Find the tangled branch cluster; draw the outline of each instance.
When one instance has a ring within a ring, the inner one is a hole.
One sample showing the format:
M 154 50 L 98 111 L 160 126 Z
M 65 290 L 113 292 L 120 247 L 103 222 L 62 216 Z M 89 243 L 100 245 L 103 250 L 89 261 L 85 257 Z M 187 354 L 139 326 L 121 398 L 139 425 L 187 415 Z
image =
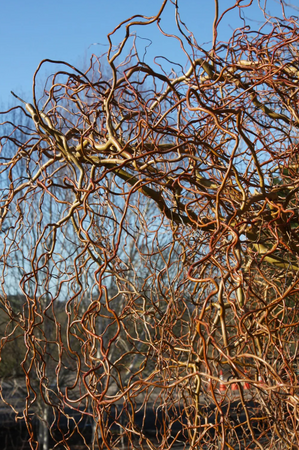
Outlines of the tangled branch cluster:
M 110 79 L 101 74 L 103 59 L 94 58 L 85 74 L 62 62 L 66 68 L 54 75 L 41 100 L 18 106 L 19 122 L 8 119 L 2 124 L 6 131 L 1 138 L 1 181 L 2 309 L 8 317 L 0 348 L 3 362 L 6 349 L 19 344 L 24 351 L 19 362 L 26 379 L 27 395 L 23 409 L 33 449 L 37 442 L 30 418 L 41 398 L 54 414 L 48 425 L 53 437 L 66 449 L 74 431 L 57 437 L 55 428 L 64 414 L 72 421 L 72 410 L 93 418 L 96 427 L 93 439 L 109 449 L 123 439 L 131 446 L 150 445 L 143 420 L 138 425 L 135 418 L 151 409 L 157 414 L 156 430 L 160 448 L 169 448 L 169 440 L 187 440 L 189 448 L 233 448 L 273 448 L 279 441 L 284 448 L 298 443 L 298 288 L 299 220 L 298 216 L 299 164 L 298 160 L 299 100 L 298 25 L 295 19 L 271 20 L 255 33 L 247 27 L 236 29 L 228 43 L 217 41 L 217 29 L 223 17 L 215 18 L 213 48 L 209 53 L 198 45 L 193 35 L 185 33 L 177 11 L 178 34 L 174 37 L 188 57 L 188 68 L 180 73 L 170 75 L 139 60 L 135 46 L 120 64 L 132 27 L 159 23 L 167 0 L 155 17 L 128 20 L 122 24 L 127 34 L 117 49 L 113 51 L 111 32 L 107 63 L 112 74 Z M 23 304 L 14 304 L 9 291 L 18 279 Z M 219 391 L 220 371 L 225 372 L 224 389 Z

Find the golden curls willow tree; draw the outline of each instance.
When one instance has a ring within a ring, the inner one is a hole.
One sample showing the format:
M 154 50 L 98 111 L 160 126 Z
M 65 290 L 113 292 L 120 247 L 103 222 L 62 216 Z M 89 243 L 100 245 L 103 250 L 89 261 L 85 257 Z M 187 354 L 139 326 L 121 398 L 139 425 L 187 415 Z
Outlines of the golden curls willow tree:
M 17 97 L 16 106 L 6 113 L 1 132 L 1 314 L 6 317 L 2 331 L 0 368 L 13 345 L 21 339 L 18 357 L 26 387 L 21 410 L 2 392 L 2 399 L 26 420 L 31 448 L 38 447 L 34 418 L 42 401 L 49 412 L 43 419 L 57 448 L 72 448 L 73 437 L 85 448 L 112 448 L 124 443 L 130 448 L 146 446 L 163 449 L 179 442 L 188 448 L 296 448 L 299 444 L 299 368 L 297 364 L 299 313 L 299 231 L 298 202 L 299 180 L 299 32 L 296 17 L 287 14 L 280 1 L 281 19 L 267 15 L 258 2 L 237 0 L 224 12 L 216 0 L 212 42 L 208 50 L 200 46 L 180 18 L 178 1 L 165 0 L 154 17 L 134 16 L 121 24 L 108 36 L 109 50 L 101 59 L 93 57 L 85 74 L 61 60 L 62 68 L 47 83 L 41 99 L 37 99 L 35 85 L 42 61 L 33 78 L 33 100 L 29 103 Z M 133 32 L 156 24 L 163 38 L 179 43 L 186 66 L 167 71 L 159 59 L 149 65 L 139 57 Z M 230 13 L 248 16 L 252 7 L 264 15 L 264 22 L 254 32 L 244 19 L 226 42 L 221 40 L 220 28 Z M 163 27 L 163 16 L 173 9 L 177 33 L 167 34 Z M 125 37 L 116 48 L 111 42 L 115 33 L 123 28 Z M 92 418 L 93 436 L 86 435 L 86 423 Z

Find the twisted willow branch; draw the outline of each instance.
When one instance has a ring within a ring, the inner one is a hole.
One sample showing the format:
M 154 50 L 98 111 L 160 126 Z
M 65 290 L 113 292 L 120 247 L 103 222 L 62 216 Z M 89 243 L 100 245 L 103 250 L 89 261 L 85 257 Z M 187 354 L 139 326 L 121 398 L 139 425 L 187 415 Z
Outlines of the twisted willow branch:
M 141 61 L 133 38 L 131 52 L 124 54 L 132 27 L 157 24 L 162 37 L 170 38 L 161 18 L 174 3 L 165 0 L 154 17 L 134 17 L 122 23 L 109 36 L 109 52 L 100 59 L 93 57 L 86 74 L 61 61 L 63 67 L 47 84 L 42 98 L 37 102 L 34 88 L 42 65 L 54 61 L 44 60 L 34 74 L 33 105 L 13 95 L 24 104 L 6 112 L 1 134 L 1 309 L 0 374 L 3 379 L 2 401 L 27 422 L 29 444 L 36 449 L 43 429 L 57 448 L 94 448 L 133 447 L 167 448 L 181 441 L 190 448 L 291 448 L 298 445 L 298 257 L 299 251 L 298 182 L 298 25 L 294 17 L 267 21 L 265 28 L 255 32 L 245 26 L 235 30 L 228 42 L 220 41 L 220 27 L 230 10 L 243 8 L 239 0 L 225 12 L 216 0 L 211 53 L 203 49 L 181 21 L 178 1 L 174 4 L 177 35 L 172 35 L 189 61 L 187 69 L 169 72 L 168 68 Z M 118 28 L 125 27 L 125 37 L 116 50 L 111 43 Z M 18 376 L 18 397 L 9 394 L 11 372 Z M 105 57 L 111 78 L 100 71 Z

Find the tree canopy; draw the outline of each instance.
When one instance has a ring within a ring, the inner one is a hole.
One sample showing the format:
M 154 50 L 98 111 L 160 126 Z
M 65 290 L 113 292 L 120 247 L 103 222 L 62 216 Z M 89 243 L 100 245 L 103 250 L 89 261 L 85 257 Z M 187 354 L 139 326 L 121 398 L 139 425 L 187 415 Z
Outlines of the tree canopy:
M 298 210 L 299 170 L 299 99 L 298 18 L 287 14 L 285 2 L 281 1 L 281 18 L 265 15 L 265 23 L 255 30 L 248 22 L 233 31 L 228 41 L 221 40 L 219 26 L 232 9 L 238 9 L 243 18 L 253 2 L 236 1 L 224 12 L 216 0 L 211 48 L 202 47 L 180 19 L 178 2 L 173 2 L 178 34 L 167 37 L 179 41 L 187 65 L 173 64 L 173 70 L 168 73 L 160 62 L 149 65 L 138 54 L 132 31 L 156 23 L 164 37 L 160 22 L 168 0 L 163 1 L 156 17 L 134 16 L 123 22 L 108 36 L 109 51 L 100 58 L 93 56 L 85 73 L 60 60 L 61 69 L 48 80 L 41 98 L 36 99 L 36 78 L 45 60 L 41 62 L 33 78 L 33 100 L 28 102 L 14 93 L 17 105 L 8 111 L 2 124 L 0 165 L 1 175 L 1 307 L 8 317 L 0 347 L 2 353 L 20 334 L 25 340 L 22 368 L 28 385 L 24 411 L 30 432 L 30 414 L 39 393 L 56 414 L 63 414 L 66 406 L 93 416 L 103 446 L 110 449 L 124 435 L 133 448 L 136 435 L 140 444 L 149 443 L 144 429 L 135 424 L 134 415 L 142 403 L 164 412 L 159 418 L 159 448 L 169 448 L 169 439 L 181 439 L 181 433 L 174 433 L 174 424 L 179 423 L 190 448 L 235 448 L 237 441 L 242 448 L 263 448 L 298 445 L 298 315 L 299 225 Z M 112 422 L 120 427 L 120 434 L 115 437 L 104 413 L 111 412 L 116 404 L 118 411 Z M 23 298 L 18 311 L 10 302 L 11 289 L 16 287 Z M 125 28 L 125 37 L 115 49 L 111 39 L 119 27 Z M 58 402 L 51 401 L 50 388 L 54 373 Z M 74 376 L 69 386 L 62 385 L 66 370 Z M 232 385 L 237 385 L 238 409 L 232 399 Z M 221 371 L 225 373 L 224 389 L 218 391 Z M 65 302 L 65 315 L 56 304 Z M 68 449 L 67 438 L 60 441 Z M 32 447 L 36 439 L 31 431 Z

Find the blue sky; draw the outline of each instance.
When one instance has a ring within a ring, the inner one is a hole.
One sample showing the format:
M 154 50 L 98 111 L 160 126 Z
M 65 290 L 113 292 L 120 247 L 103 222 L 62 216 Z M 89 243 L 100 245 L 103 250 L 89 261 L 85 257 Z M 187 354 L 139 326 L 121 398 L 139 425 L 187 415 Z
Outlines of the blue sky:
M 0 106 L 2 110 L 16 103 L 10 92 L 12 90 L 30 102 L 32 98 L 32 77 L 40 61 L 46 58 L 66 61 L 80 68 L 86 67 L 92 53 L 99 55 L 107 51 L 107 35 L 120 22 L 135 14 L 156 15 L 162 0 L 53 0 L 49 1 L 41 0 L 3 0 L 0 4 L 1 25 L 0 30 L 0 59 L 1 63 L 0 80 Z M 212 26 L 214 14 L 214 0 L 180 0 L 181 17 L 194 33 L 199 44 L 205 43 L 208 49 L 212 38 Z M 146 55 L 146 62 L 151 63 L 156 54 L 163 54 L 174 61 L 185 62 L 179 47 L 172 40 L 162 37 L 155 25 L 148 27 L 135 27 L 137 34 L 144 39 L 138 39 L 138 49 L 142 55 L 148 42 L 145 38 L 151 38 L 153 42 Z M 221 29 L 223 38 L 228 38 L 234 26 L 241 25 L 236 11 L 228 16 Z M 162 17 L 161 26 L 168 32 L 174 31 L 174 8 L 170 3 Z M 47 64 L 39 77 L 39 88 L 44 84 L 45 76 L 55 72 L 55 67 Z M 251 16 L 257 19 L 261 18 L 257 6 L 258 0 L 254 0 Z M 268 0 L 269 8 L 274 12 L 279 12 L 279 6 L 276 0 Z M 221 10 L 234 4 L 235 0 L 220 0 Z M 124 35 L 124 30 L 119 31 L 114 42 L 117 43 Z

